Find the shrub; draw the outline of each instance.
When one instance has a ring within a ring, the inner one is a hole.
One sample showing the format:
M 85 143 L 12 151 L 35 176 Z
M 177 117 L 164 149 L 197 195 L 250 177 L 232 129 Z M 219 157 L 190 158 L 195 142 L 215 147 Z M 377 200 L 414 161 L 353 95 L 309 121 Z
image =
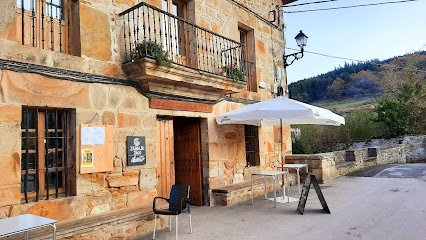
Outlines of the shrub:
M 375 121 L 383 124 L 384 128 L 384 137 L 388 139 L 409 133 L 412 129 L 410 122 L 414 115 L 414 111 L 410 107 L 409 105 L 404 102 L 397 99 L 385 93 L 382 97 L 377 98 L 378 105 L 375 109 L 377 113 L 377 117 Z
M 152 57 L 160 64 L 165 66 L 166 65 L 167 65 L 174 62 L 168 58 L 168 54 L 163 49 L 161 45 L 152 41 L 143 41 L 142 43 L 138 43 L 135 47 L 133 51 L 131 52 L 131 56 L 132 60 L 137 60 L 146 57 Z
M 241 81 L 245 80 L 245 74 L 237 67 L 233 65 L 229 65 L 231 66 L 227 66 L 223 67 L 223 71 L 227 74 L 226 75 L 232 79 L 233 79 L 234 82 Z
M 354 141 L 363 140 L 369 140 L 383 135 L 383 129 L 380 124 L 374 121 L 377 114 L 374 110 L 368 109 L 361 109 L 348 113 L 344 114 L 346 124 L 341 126 L 307 125 L 294 125 L 293 128 L 299 128 L 301 131 L 301 135 L 297 139 L 292 135 L 293 154 L 310 154 L 335 151 L 344 150 L 353 144 Z

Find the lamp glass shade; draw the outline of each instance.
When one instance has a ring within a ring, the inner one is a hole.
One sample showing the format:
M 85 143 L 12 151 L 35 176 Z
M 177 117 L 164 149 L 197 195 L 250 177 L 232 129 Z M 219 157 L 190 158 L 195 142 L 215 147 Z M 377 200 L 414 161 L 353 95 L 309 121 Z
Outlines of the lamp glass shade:
M 308 38 L 301 30 L 295 38 L 297 43 L 297 44 L 300 48 L 304 48 L 307 44 L 307 40 Z

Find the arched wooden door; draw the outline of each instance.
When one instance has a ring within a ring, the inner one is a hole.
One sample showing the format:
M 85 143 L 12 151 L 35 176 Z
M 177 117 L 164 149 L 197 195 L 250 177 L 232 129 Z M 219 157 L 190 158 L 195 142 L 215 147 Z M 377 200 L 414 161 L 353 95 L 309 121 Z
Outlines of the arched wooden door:
M 203 206 L 202 185 L 201 157 L 200 134 L 200 122 L 198 118 L 174 118 L 174 146 L 175 168 L 175 180 L 176 184 L 186 184 L 190 185 L 190 192 L 191 204 Z

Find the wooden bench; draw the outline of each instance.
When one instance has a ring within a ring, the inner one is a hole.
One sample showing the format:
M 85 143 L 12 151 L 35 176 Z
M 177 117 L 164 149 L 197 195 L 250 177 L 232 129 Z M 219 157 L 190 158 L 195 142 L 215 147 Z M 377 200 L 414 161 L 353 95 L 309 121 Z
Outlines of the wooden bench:
M 218 188 L 212 190 L 214 201 L 214 206 L 231 206 L 239 203 L 245 201 L 250 200 L 252 196 L 251 193 L 251 180 L 243 182 L 229 185 Z M 262 177 L 260 178 L 253 179 L 253 193 L 254 197 L 259 196 L 264 194 L 264 178 Z M 272 191 L 272 179 L 267 179 L 267 186 L 268 192 Z M 279 181 L 277 181 L 277 184 L 280 184 Z
M 114 225 L 118 226 L 119 225 L 134 224 L 138 222 L 144 222 L 149 225 L 145 234 L 151 231 L 152 232 L 153 223 L 154 217 L 152 206 L 142 206 L 138 207 L 134 207 L 112 211 L 98 215 L 88 216 L 81 219 L 76 219 L 63 221 L 56 224 L 57 230 L 57 239 L 65 239 L 77 237 L 81 235 L 90 234 L 97 235 L 97 233 L 101 234 L 106 227 Z M 45 228 L 29 232 L 29 239 L 51 239 L 52 235 L 51 228 Z M 23 234 L 17 234 L 6 238 L 0 238 L 7 240 L 23 239 Z M 166 204 L 163 204 L 159 207 L 166 207 Z M 166 226 L 159 226 L 160 228 Z M 164 221 L 166 224 L 168 221 Z

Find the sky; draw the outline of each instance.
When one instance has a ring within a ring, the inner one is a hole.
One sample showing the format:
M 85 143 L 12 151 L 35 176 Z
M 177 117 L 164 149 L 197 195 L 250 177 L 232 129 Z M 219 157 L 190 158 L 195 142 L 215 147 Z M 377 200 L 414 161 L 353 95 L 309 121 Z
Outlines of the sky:
M 376 59 L 383 60 L 410 52 L 421 50 L 426 51 L 426 0 L 420 0 L 413 2 L 391 4 L 344 9 L 298 13 L 284 13 L 285 35 L 287 43 L 286 47 L 299 49 L 294 38 L 301 29 L 309 37 L 305 50 L 323 54 L 359 60 L 367 60 Z M 312 54 L 305 52 L 304 57 L 287 67 L 288 84 L 334 70 L 336 68 L 344 65 L 345 60 L 335 59 Z M 399 1 L 401 0 L 340 0 L 334 2 L 293 7 L 286 7 L 283 11 L 295 11 L 375 3 Z M 288 5 L 310 2 L 316 2 L 321 0 L 300 0 Z M 297 51 L 286 48 L 286 55 Z

